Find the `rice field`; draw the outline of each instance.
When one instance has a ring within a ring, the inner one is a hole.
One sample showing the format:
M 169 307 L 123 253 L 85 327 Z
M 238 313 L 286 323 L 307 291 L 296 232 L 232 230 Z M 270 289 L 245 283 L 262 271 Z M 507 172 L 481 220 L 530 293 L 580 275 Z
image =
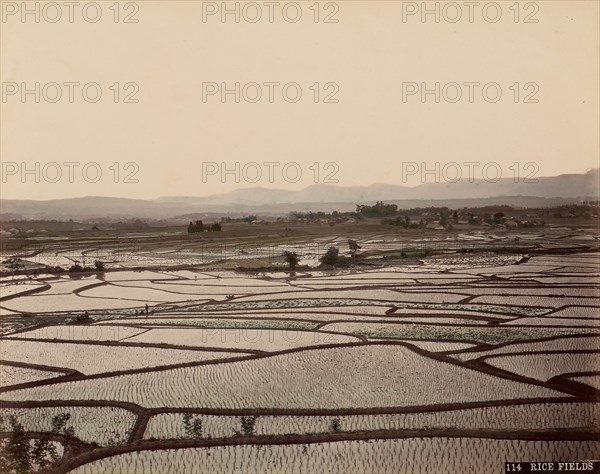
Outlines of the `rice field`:
M 19 298 L 4 301 L 3 304 L 7 309 L 19 312 L 32 313 L 44 313 L 50 311 L 56 311 L 71 312 L 100 309 L 102 310 L 128 308 L 138 308 L 143 307 L 147 300 L 132 298 L 125 300 L 106 298 L 88 298 L 71 294 L 65 294 L 45 295 L 41 293 L 39 294 L 23 296 Z
M 334 334 L 327 334 L 316 332 L 279 329 L 268 330 L 260 329 L 180 329 L 171 328 L 167 329 L 152 329 L 129 338 L 129 342 L 164 344 L 176 344 L 199 347 L 210 347 L 274 351 L 328 344 L 358 343 L 362 340 L 356 337 Z
M 195 351 L 157 348 L 106 346 L 66 343 L 58 343 L 34 341 L 21 341 L 5 339 L 0 346 L 0 359 L 15 362 L 44 365 L 50 363 L 54 367 L 75 370 L 84 374 L 96 374 L 106 372 L 120 371 L 218 359 L 240 356 L 240 354 L 223 352 Z
M 491 296 L 496 295 L 506 297 L 510 296 L 524 298 L 526 302 L 528 297 L 534 298 L 539 297 L 566 298 L 564 297 L 600 298 L 600 288 L 583 288 L 558 285 L 550 288 L 544 287 L 491 287 L 493 286 L 477 287 L 469 286 L 433 288 L 417 288 L 413 289 L 407 288 L 397 288 L 404 293 L 410 292 L 421 293 L 425 290 L 426 292 L 437 293 L 451 292 L 474 296 L 483 295 Z
M 155 472 L 334 473 L 433 472 L 442 474 L 504 472 L 504 461 L 549 461 L 600 458 L 600 423 L 600 369 L 600 285 L 597 277 L 600 260 L 596 253 L 535 256 L 516 266 L 522 255 L 440 253 L 409 264 L 332 270 L 305 267 L 294 275 L 279 269 L 249 272 L 201 268 L 133 271 L 128 264 L 187 262 L 197 259 L 193 248 L 157 248 L 129 259 L 117 254 L 107 268 L 125 268 L 77 277 L 46 274 L 32 279 L 0 277 L 1 304 L 0 373 L 0 416 L 5 425 L 11 415 L 33 434 L 51 431 L 53 417 L 69 412 L 74 435 L 64 446 L 69 457 L 107 447 L 106 457 L 79 466 L 70 472 Z M 383 235 L 359 239 L 364 248 L 393 250 L 398 244 Z M 448 242 L 452 248 L 460 248 L 462 242 L 504 242 L 504 235 L 480 234 Z M 237 446 L 243 419 L 255 415 L 251 433 Z M 67 258 L 59 252 L 41 255 L 41 260 L 61 261 Z M 320 243 L 346 245 L 346 237 L 338 236 Z M 200 423 L 200 433 L 191 434 L 190 420 Z M 220 259 L 222 255 L 203 256 L 206 261 Z M 20 296 L 23 291 L 40 288 L 39 292 Z M 536 242 L 544 237 L 524 233 Z M 131 452 L 111 451 L 120 445 Z
M 553 377 L 572 372 L 587 372 L 597 370 L 598 366 L 597 362 L 600 352 L 588 352 L 577 353 L 554 353 L 550 354 L 536 353 L 525 355 L 515 355 L 495 356 L 485 359 L 486 363 L 507 371 L 527 377 L 544 381 L 551 379 Z
M 342 472 L 349 474 L 362 474 L 366 472 L 389 473 L 407 472 L 416 473 L 422 472 L 479 474 L 483 473 L 504 473 L 504 460 L 536 461 L 542 459 L 580 460 L 600 458 L 600 442 L 592 441 L 543 442 L 539 441 L 475 439 L 463 438 L 410 438 L 412 439 L 346 441 L 298 445 L 234 446 L 203 448 L 171 449 L 156 451 L 136 451 L 92 462 L 73 471 L 78 474 L 94 474 L 101 472 L 145 473 L 155 469 L 165 474 L 186 472 L 217 473 L 243 472 L 252 473 Z
M 95 277 L 88 277 L 72 279 L 68 278 L 55 278 L 45 281 L 50 287 L 39 294 L 45 296 L 52 295 L 68 295 L 81 289 L 91 285 L 103 283 L 103 281 Z
M 427 405 L 494 400 L 560 396 L 558 392 L 542 387 L 501 379 L 481 372 L 428 358 L 399 345 L 369 345 L 302 351 L 230 363 L 178 368 L 151 373 L 124 375 L 107 379 L 94 379 L 62 383 L 47 387 L 34 387 L 4 394 L 4 398 L 11 401 L 68 399 L 73 400 L 116 400 L 148 407 L 193 407 L 199 399 L 206 408 L 344 409 Z M 444 382 L 449 377 L 456 382 L 451 385 Z
M 365 299 L 323 298 L 326 293 L 321 294 L 319 298 L 303 298 L 303 293 L 301 292 L 288 299 L 279 299 L 279 295 L 267 300 L 264 296 L 248 298 L 244 300 L 188 306 L 188 310 L 196 312 L 220 310 L 224 311 L 274 309 L 326 307 L 365 306 L 370 306 L 377 304 L 384 306 L 392 305 L 401 309 L 423 309 L 434 311 L 454 310 L 487 312 L 491 314 L 512 314 L 516 316 L 534 315 L 542 315 L 548 313 L 552 308 L 495 304 L 449 303 L 407 302 L 387 300 L 378 302 L 372 299 Z M 333 296 L 333 292 L 328 295 Z
M 456 303 L 465 298 L 465 295 L 460 295 L 448 293 L 429 294 L 413 293 L 404 293 L 396 291 L 384 289 L 363 290 L 359 289 L 350 290 L 344 289 L 338 289 L 335 291 L 295 291 L 288 293 L 279 293 L 274 297 L 278 300 L 303 298 L 303 300 L 308 298 L 317 300 L 322 299 L 332 299 L 340 298 L 354 300 L 360 299 L 369 300 L 374 300 L 394 303 L 403 302 L 450 303 Z M 248 301 L 259 301 L 264 300 L 264 295 L 257 295 L 243 298 L 237 301 L 243 302 Z
M 194 326 L 202 328 L 254 329 L 311 330 L 316 328 L 318 322 L 310 322 L 293 320 L 261 319 L 242 319 L 212 318 L 184 318 L 170 317 L 167 318 L 129 319 L 115 320 L 112 322 L 122 323 L 148 325 L 161 326 Z
M 6 419 L 13 415 L 22 425 L 26 431 L 49 432 L 52 428 L 52 420 L 55 416 L 68 413 L 70 416 L 68 424 L 74 429 L 75 434 L 80 440 L 90 443 L 97 443 L 104 446 L 123 444 L 127 441 L 136 419 L 135 415 L 127 410 L 115 407 L 93 407 L 71 406 L 63 406 L 59 407 L 11 408 L 0 408 L 0 416 Z
M 454 357 L 460 360 L 469 360 L 484 357 L 523 352 L 533 353 L 541 351 L 559 351 L 567 353 L 575 351 L 600 351 L 600 336 L 591 336 L 589 337 L 569 337 L 537 342 L 508 344 L 496 349 L 486 350 L 474 352 L 467 352 L 460 354 L 456 354 Z
M 42 283 L 28 283 L 22 282 L 19 284 L 15 284 L 10 282 L 8 283 L 0 284 L 0 298 L 11 296 L 11 297 L 34 290 L 40 290 L 47 286 Z
M 579 327 L 600 328 L 600 318 L 588 318 L 574 319 L 554 317 L 529 317 L 527 318 L 521 318 L 517 320 L 506 322 L 507 325 L 538 326 L 554 326 L 559 327 L 564 326 Z
M 63 375 L 63 372 L 54 372 L 24 367 L 19 367 L 10 365 L 0 364 L 0 386 L 2 387 L 11 385 L 15 385 L 38 381 L 56 377 Z
M 336 416 L 340 423 L 340 431 L 345 432 L 388 430 L 436 430 L 450 427 L 454 429 L 495 430 L 509 429 L 514 430 L 534 430 L 567 428 L 599 430 L 600 426 L 600 405 L 591 403 L 547 403 L 505 406 L 493 406 L 480 408 L 446 411 L 373 415 L 344 415 Z M 256 423 L 256 435 L 276 435 L 329 433 L 332 416 L 266 416 L 258 416 Z M 174 439 L 186 437 L 182 413 L 162 413 L 151 417 L 144 435 L 144 439 Z M 233 437 L 240 424 L 239 417 L 235 416 L 209 415 L 198 415 L 203 424 L 203 437 Z
M 43 339 L 67 341 L 99 341 L 116 342 L 130 338 L 145 331 L 144 329 L 108 324 L 99 325 L 55 325 L 39 327 L 32 330 L 18 333 L 12 337 L 30 339 Z
M 554 317 L 565 317 L 588 318 L 600 318 L 600 306 L 591 307 L 589 306 L 569 306 L 559 310 L 550 314 L 549 316 Z
M 517 341 L 566 335 L 592 333 L 584 328 L 524 328 L 501 326 L 468 327 L 459 325 L 451 326 L 437 326 L 421 324 L 395 324 L 374 322 L 344 323 L 332 323 L 321 326 L 323 330 L 334 332 L 340 332 L 371 337 L 387 337 L 403 339 L 425 339 L 451 341 L 470 341 L 495 344 L 513 341 Z
M 405 340 L 399 340 L 402 342 L 406 342 L 415 346 L 421 349 L 431 352 L 438 352 L 457 351 L 477 347 L 476 345 L 471 343 L 453 342 L 424 341 L 420 340 L 412 340 L 409 339 Z M 375 338 L 371 338 L 369 339 L 383 341 L 387 339 Z
M 526 306 L 539 306 L 555 308 L 567 305 L 594 306 L 600 306 L 600 298 L 596 297 L 589 297 L 585 298 L 581 297 L 572 297 L 558 296 L 554 297 L 542 296 L 520 296 L 519 301 Z M 472 300 L 473 302 L 487 304 L 502 304 L 506 303 L 506 297 L 500 296 L 478 296 Z

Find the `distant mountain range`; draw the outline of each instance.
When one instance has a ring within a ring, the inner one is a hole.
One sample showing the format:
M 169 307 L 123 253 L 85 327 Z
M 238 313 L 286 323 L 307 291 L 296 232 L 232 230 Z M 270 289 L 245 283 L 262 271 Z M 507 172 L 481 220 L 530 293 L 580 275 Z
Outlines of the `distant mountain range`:
M 413 187 L 388 184 L 375 184 L 368 186 L 352 186 L 348 187 L 318 184 L 296 191 L 257 187 L 240 189 L 231 192 L 203 197 L 185 196 L 167 196 L 152 200 L 105 197 L 88 197 L 40 201 L 0 199 L 0 216 L 3 220 L 20 218 L 31 219 L 147 218 L 166 219 L 187 214 L 208 213 L 265 213 L 281 214 L 294 210 L 352 210 L 356 204 L 369 204 L 380 200 L 398 204 L 401 208 L 443 205 L 458 207 L 506 204 L 519 207 L 543 207 L 577 202 L 581 200 L 600 199 L 600 171 L 595 169 L 583 174 L 566 174 L 553 177 L 539 177 L 536 182 L 515 181 L 511 178 L 505 178 L 495 182 L 480 180 L 463 180 L 453 183 L 428 183 Z

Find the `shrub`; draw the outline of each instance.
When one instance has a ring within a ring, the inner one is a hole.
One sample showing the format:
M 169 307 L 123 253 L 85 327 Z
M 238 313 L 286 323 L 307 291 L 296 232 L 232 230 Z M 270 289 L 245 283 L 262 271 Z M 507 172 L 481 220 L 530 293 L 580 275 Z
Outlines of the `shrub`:
M 344 256 L 339 255 L 339 249 L 336 247 L 330 247 L 324 255 L 320 257 L 320 261 L 322 266 L 346 266 L 351 264 L 352 259 Z
M 186 436 L 188 438 L 200 438 L 202 435 L 202 420 L 198 417 L 196 417 L 189 413 L 185 413 L 183 416 L 183 420 Z
M 333 418 L 330 423 L 329 425 L 329 429 L 333 432 L 340 432 L 341 430 L 341 426 L 340 419 L 338 418 Z
M 101 272 L 105 271 L 105 266 L 104 262 L 100 261 L 101 260 L 96 260 L 94 263 L 94 265 L 97 271 Z
M 52 432 L 58 434 L 62 434 L 68 437 L 74 437 L 74 431 L 73 427 L 67 427 L 67 424 L 70 419 L 71 415 L 68 413 L 64 413 L 57 415 L 52 418 Z
M 236 436 L 242 435 L 251 436 L 255 435 L 255 424 L 258 417 L 256 416 L 240 416 L 240 422 L 242 431 L 234 430 Z
M 73 273 L 82 272 L 84 271 L 84 267 L 78 264 L 80 263 L 75 263 L 69 268 L 69 272 Z
M 334 265 L 338 262 L 339 258 L 339 249 L 336 247 L 330 247 L 327 251 L 320 259 L 321 264 L 333 266 Z

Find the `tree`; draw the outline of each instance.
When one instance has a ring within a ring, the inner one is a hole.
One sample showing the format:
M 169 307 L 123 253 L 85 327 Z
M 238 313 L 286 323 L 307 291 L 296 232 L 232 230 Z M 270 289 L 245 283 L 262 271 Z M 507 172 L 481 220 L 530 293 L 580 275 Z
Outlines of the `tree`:
M 195 224 L 190 221 L 189 225 L 188 226 L 188 233 L 193 233 L 204 232 L 205 228 L 203 223 L 201 220 L 197 220 L 196 222 L 195 220 Z
M 355 240 L 349 239 L 348 242 L 351 255 L 353 259 L 355 258 L 356 254 L 356 253 L 361 247 Z
M 102 272 L 105 271 L 105 266 L 104 262 L 100 261 L 101 260 L 96 260 L 94 263 L 94 265 L 96 269 L 98 272 Z
M 296 252 L 284 251 L 282 255 L 283 256 L 291 271 L 294 271 L 301 258 L 298 256 Z
M 31 455 L 32 459 L 39 468 L 44 468 L 60 459 L 55 445 L 50 440 L 48 434 L 44 433 L 40 437 L 35 443 L 31 451 Z
M 442 207 L 440 210 L 440 225 L 444 227 L 447 227 L 449 223 L 450 210 L 446 207 Z
M 25 432 L 22 425 L 17 421 L 16 417 L 12 416 L 9 419 L 12 431 L 12 435 L 6 447 L 0 455 L 0 470 L 3 472 L 14 472 L 17 474 L 24 474 L 30 471 L 32 466 L 32 457 L 30 451 L 30 444 L 29 439 Z

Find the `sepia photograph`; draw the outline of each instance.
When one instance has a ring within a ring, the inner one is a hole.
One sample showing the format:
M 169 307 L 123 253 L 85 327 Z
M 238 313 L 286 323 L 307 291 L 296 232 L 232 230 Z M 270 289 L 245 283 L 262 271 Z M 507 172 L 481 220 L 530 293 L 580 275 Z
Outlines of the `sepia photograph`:
M 600 2 L 596 0 L 403 1 L 399 0 L 136 0 L 0 1 L 0 474 L 415 474 L 600 473 Z

